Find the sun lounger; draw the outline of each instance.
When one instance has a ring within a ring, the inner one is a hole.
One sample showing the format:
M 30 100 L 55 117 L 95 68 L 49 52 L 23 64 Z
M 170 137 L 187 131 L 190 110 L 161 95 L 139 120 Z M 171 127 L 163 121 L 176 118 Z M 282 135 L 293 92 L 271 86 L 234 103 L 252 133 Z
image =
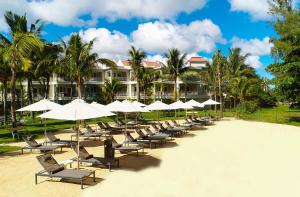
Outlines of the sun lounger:
M 71 135 L 71 141 L 73 141 L 73 138 L 77 138 L 77 132 L 79 132 L 79 137 L 90 138 L 98 139 L 101 140 L 102 133 L 101 135 L 101 133 L 91 132 L 82 132 L 78 129 L 73 128 L 73 130 L 75 134 Z
M 174 126 L 170 124 L 170 122 L 169 121 L 165 121 L 165 123 L 169 129 L 170 128 L 181 130 L 184 132 L 187 132 L 185 131 L 189 128 L 182 126 L 175 126 L 174 124 Z
M 135 138 L 129 133 L 131 132 L 126 131 L 125 133 L 126 141 L 125 139 L 124 144 L 135 144 L 143 146 L 144 145 L 148 145 L 151 149 L 152 147 L 152 143 L 154 143 L 148 140 L 147 141 L 138 139 L 139 138 Z M 154 144 L 155 146 L 156 148 L 156 144 Z
M 185 120 L 186 122 L 184 123 L 189 124 L 195 126 L 201 126 L 204 124 L 202 123 L 193 121 L 193 120 L 186 118 Z
M 175 136 L 177 136 L 183 133 L 183 132 L 184 131 L 179 128 L 164 127 L 162 123 L 159 123 L 158 126 L 160 127 L 161 131 L 161 132 L 169 134 L 174 137 Z
M 29 140 L 27 137 L 23 137 L 23 140 L 26 142 L 27 146 L 21 148 L 21 151 L 23 155 L 24 150 L 27 149 L 31 151 L 34 150 L 38 150 L 42 152 L 52 151 L 54 155 L 55 153 L 55 149 L 60 148 L 61 148 L 61 153 L 62 151 L 62 146 L 60 145 L 45 145 L 37 143 L 34 139 L 30 138 Z
M 125 128 L 125 126 L 121 126 L 115 127 L 112 126 L 107 123 L 103 123 L 106 128 L 106 130 L 108 130 L 112 133 L 122 133 Z
M 80 145 L 79 148 L 79 162 L 82 163 L 89 163 L 93 165 L 99 166 L 103 166 L 107 168 L 109 168 L 110 171 L 112 166 L 116 166 L 119 167 L 119 159 L 115 158 L 95 157 L 87 152 L 87 151 L 84 147 Z M 78 154 L 78 151 L 77 144 L 74 144 L 72 147 L 74 151 Z M 73 159 L 76 160 L 77 160 L 77 157 Z
M 89 170 L 68 169 L 65 169 L 64 165 L 59 165 L 55 159 L 53 158 L 51 154 L 47 154 L 43 155 L 37 156 L 37 159 L 44 169 L 44 170 L 41 171 L 35 174 L 35 184 L 37 184 L 37 177 L 40 176 L 48 177 L 53 178 L 57 178 L 71 180 L 76 180 L 80 181 L 81 187 L 82 190 L 83 188 L 83 183 L 84 179 L 85 179 L 91 175 L 93 175 L 93 180 L 95 183 L 95 171 Z
M 124 146 L 123 144 L 119 144 L 113 137 L 111 137 L 112 143 L 112 147 L 113 145 L 114 150 L 116 150 L 123 154 L 126 153 L 132 152 L 136 152 L 137 156 L 139 155 L 139 151 L 142 150 L 144 153 L 144 148 L 140 146 Z
M 110 132 L 105 130 L 103 131 L 97 131 L 91 128 L 92 127 L 88 125 L 86 126 L 87 132 L 87 133 L 100 134 L 101 136 L 105 136 L 109 135 Z
M 155 131 L 157 132 L 152 132 L 150 128 L 146 128 L 144 129 L 148 135 L 153 136 L 163 136 L 167 138 L 171 136 L 168 134 L 162 133 L 157 130 Z
M 46 136 L 48 140 L 47 139 L 46 143 L 55 144 L 61 145 L 64 146 L 70 146 L 72 142 L 73 141 L 67 140 L 62 140 L 58 138 L 51 132 L 46 132 Z
M 155 135 L 149 136 L 144 134 L 141 129 L 137 129 L 135 130 L 136 132 L 139 136 L 139 138 L 138 139 L 143 141 L 145 140 L 151 142 L 149 143 L 153 143 L 154 142 L 156 146 L 156 144 L 155 142 L 160 142 L 161 144 L 166 143 L 166 137 L 162 136 Z

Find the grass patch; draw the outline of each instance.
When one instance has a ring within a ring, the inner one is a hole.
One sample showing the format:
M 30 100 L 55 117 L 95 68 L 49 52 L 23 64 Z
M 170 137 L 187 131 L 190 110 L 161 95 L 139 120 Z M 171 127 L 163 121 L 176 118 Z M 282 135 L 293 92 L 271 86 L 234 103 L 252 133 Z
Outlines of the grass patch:
M 0 154 L 2 154 L 15 151 L 20 150 L 20 147 L 14 146 L 0 146 Z
M 274 123 L 285 124 L 297 126 L 300 126 L 300 110 L 290 110 L 288 106 L 287 106 L 281 105 L 283 106 L 279 106 L 272 108 L 266 108 L 260 109 L 253 113 L 244 113 L 240 115 L 240 119 L 259 121 Z

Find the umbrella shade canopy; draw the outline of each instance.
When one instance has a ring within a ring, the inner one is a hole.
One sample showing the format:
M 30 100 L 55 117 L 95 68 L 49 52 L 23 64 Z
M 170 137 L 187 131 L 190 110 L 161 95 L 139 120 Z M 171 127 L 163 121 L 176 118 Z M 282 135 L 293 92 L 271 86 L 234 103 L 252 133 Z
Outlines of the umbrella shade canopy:
M 211 99 L 209 99 L 201 104 L 206 105 L 216 105 L 220 104 L 220 103 Z
M 183 103 L 183 102 L 179 100 L 169 105 L 171 108 L 175 110 L 176 109 L 192 109 L 194 108 L 190 105 L 186 103 Z
M 150 110 L 148 111 L 161 110 L 172 110 L 172 108 L 168 105 L 160 101 L 155 101 L 155 102 L 145 107 L 145 109 Z
M 119 111 L 117 110 L 121 107 L 122 103 L 119 101 L 117 100 L 113 102 L 106 105 L 105 108 L 106 110 L 111 111 Z
M 98 103 L 97 102 L 93 102 L 90 104 L 94 107 L 95 107 L 100 110 L 106 110 L 106 106 Z
M 43 114 L 38 117 L 43 118 L 53 119 L 66 120 L 70 120 L 74 121 L 79 120 L 83 120 L 96 118 L 116 115 L 112 113 L 107 111 L 103 111 L 99 110 L 91 105 L 80 99 L 75 99 L 75 100 L 59 108 L 50 111 Z
M 42 99 L 42 100 L 17 110 L 18 111 L 44 111 L 53 110 L 61 107 L 62 105 L 52 102 L 47 99 Z
M 131 102 L 136 105 L 141 107 L 145 107 L 146 105 L 146 104 L 136 101 Z
M 203 108 L 204 106 L 204 104 L 198 102 L 192 99 L 193 100 L 189 100 L 189 101 L 185 103 L 193 107 L 199 107 Z
M 118 112 L 130 113 L 133 112 L 145 112 L 149 111 L 145 109 L 132 103 L 127 100 L 122 101 L 124 102 L 116 101 L 115 101 L 107 105 L 105 109 L 109 111 Z

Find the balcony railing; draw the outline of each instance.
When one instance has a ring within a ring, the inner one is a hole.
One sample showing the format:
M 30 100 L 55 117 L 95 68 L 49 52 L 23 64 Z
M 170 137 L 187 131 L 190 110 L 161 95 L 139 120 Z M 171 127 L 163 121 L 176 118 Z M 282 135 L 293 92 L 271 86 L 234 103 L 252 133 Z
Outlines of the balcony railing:
M 102 81 L 102 77 L 93 77 L 88 80 L 90 81 L 94 81 L 101 82 Z
M 180 96 L 183 97 L 187 96 L 188 97 L 197 97 L 198 96 L 198 92 L 194 91 L 188 91 L 187 93 L 183 92 L 180 93 Z
M 127 81 L 127 77 L 114 77 L 118 80 L 123 81 Z

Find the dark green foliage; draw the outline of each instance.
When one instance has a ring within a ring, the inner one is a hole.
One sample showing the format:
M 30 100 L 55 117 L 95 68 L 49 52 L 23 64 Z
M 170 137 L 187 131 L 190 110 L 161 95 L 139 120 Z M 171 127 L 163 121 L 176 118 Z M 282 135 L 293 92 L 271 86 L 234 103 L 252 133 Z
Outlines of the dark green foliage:
M 273 95 L 272 95 L 270 91 L 266 91 L 268 92 L 261 92 L 259 95 L 259 106 L 262 107 L 272 107 L 276 106 L 276 97 Z
M 252 100 L 248 101 L 244 101 L 240 103 L 239 108 L 240 112 L 247 113 L 253 113 L 257 110 L 259 106 L 258 107 L 258 102 L 255 100 Z
M 293 1 L 289 0 L 271 0 L 271 12 L 275 19 L 273 25 L 276 32 L 279 35 L 278 38 L 272 38 L 271 40 L 274 45 L 272 49 L 272 54 L 275 58 L 276 62 L 268 66 L 268 71 L 275 75 L 274 82 L 277 90 L 278 88 L 278 93 L 282 95 L 286 101 L 293 102 L 300 102 L 300 17 L 299 8 L 296 3 L 296 7 L 293 7 Z

